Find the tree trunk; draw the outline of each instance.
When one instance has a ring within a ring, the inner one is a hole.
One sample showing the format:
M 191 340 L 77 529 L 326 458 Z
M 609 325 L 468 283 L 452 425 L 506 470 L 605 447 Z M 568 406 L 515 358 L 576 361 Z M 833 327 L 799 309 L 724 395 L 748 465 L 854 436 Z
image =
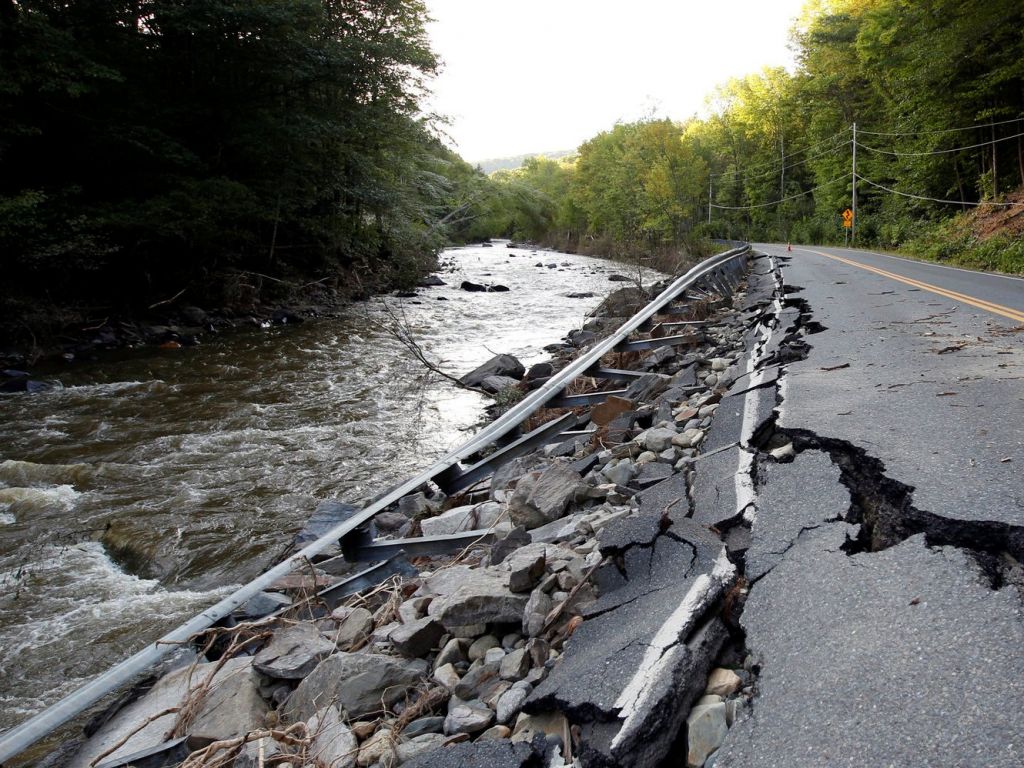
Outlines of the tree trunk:
M 992 172 L 993 194 L 993 199 L 998 200 L 999 195 L 997 157 L 996 132 L 994 124 L 989 127 L 991 128 L 992 148 Z

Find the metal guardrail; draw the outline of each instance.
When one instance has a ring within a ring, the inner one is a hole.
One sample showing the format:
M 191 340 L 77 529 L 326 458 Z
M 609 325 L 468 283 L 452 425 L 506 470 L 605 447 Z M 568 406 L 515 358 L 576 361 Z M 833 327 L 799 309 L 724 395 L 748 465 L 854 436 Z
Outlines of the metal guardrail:
M 628 337 L 688 290 L 696 288 L 695 295 L 701 295 L 700 286 L 704 285 L 716 291 L 736 284 L 750 249 L 749 244 L 743 244 L 705 260 L 674 281 L 659 295 L 610 336 L 596 344 L 464 444 L 412 478 L 400 484 L 360 511 L 351 515 L 314 541 L 233 593 L 81 687 L 71 694 L 33 717 L 0 735 L 0 763 L 9 760 L 108 694 L 118 689 L 152 666 L 172 650 L 229 615 L 257 594 L 339 541 L 400 499 L 439 477 L 487 476 L 478 470 L 483 461 L 465 471 L 460 463 L 517 429 L 529 416 L 564 395 L 565 387 L 575 379 L 599 367 L 601 357 L 610 352 L 629 347 Z M 674 338 L 657 339 L 660 344 L 673 343 Z M 368 575 L 380 567 L 374 566 L 363 573 Z

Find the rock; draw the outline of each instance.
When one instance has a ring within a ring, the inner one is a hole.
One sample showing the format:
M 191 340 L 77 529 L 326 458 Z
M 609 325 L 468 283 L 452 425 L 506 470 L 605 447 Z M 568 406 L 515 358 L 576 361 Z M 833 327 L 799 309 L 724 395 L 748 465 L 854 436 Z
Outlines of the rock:
M 652 462 L 643 466 L 635 481 L 635 485 L 640 489 L 644 489 L 670 477 L 673 473 L 673 467 L 669 464 L 657 462 Z
M 300 324 L 304 322 L 304 318 L 292 309 L 284 307 L 273 310 L 271 314 L 271 320 L 273 324 L 277 325 L 296 324 Z
M 253 596 L 239 609 L 235 615 L 244 620 L 251 620 L 261 618 L 288 606 L 292 603 L 290 598 L 280 593 L 272 592 L 260 592 Z
M 495 356 L 474 370 L 460 378 L 460 382 L 468 386 L 478 387 L 487 376 L 506 376 L 518 380 L 522 379 L 525 369 L 521 362 L 512 355 L 503 354 Z
M 721 372 L 726 370 L 729 365 L 729 361 L 724 358 L 718 358 L 711 359 L 711 370 L 715 372 Z
M 433 674 L 433 679 L 450 690 L 454 690 L 462 680 L 452 663 L 446 663 L 435 670 Z
M 265 737 L 246 743 L 230 765 L 234 768 L 264 768 L 269 765 L 281 765 L 278 761 L 270 759 L 281 754 L 277 741 L 269 737 Z M 262 757 L 259 751 L 262 744 Z M 186 753 L 192 750 L 186 749 Z
M 522 619 L 523 634 L 532 638 L 540 634 L 546 620 L 547 615 L 553 607 L 552 598 L 539 588 L 533 591 L 524 608 Z
M 701 768 L 709 755 L 718 749 L 724 741 L 728 729 L 726 720 L 724 703 L 713 703 L 696 706 L 692 709 L 687 719 L 688 749 L 686 764 L 688 768 Z
M 349 720 L 380 711 L 381 705 L 389 706 L 403 699 L 407 691 L 418 683 L 426 671 L 426 663 L 403 662 L 395 658 L 376 654 L 338 652 L 322 661 L 300 684 L 284 706 L 284 714 L 294 719 L 306 719 L 328 703 L 334 703 L 342 709 Z
M 386 728 L 382 728 L 375 733 L 360 746 L 356 760 L 357 766 L 369 766 L 379 763 L 383 765 L 394 765 L 396 746 L 395 741 L 390 730 Z
M 608 281 L 615 282 L 629 282 L 631 278 L 618 274 L 613 274 L 608 277 Z
M 419 756 L 440 748 L 444 745 L 447 740 L 443 734 L 432 732 L 410 738 L 410 740 L 398 745 L 396 751 L 397 763 L 401 765 Z M 409 728 L 405 728 L 404 734 L 408 735 Z M 443 718 L 436 718 L 443 721 Z
M 646 431 L 643 436 L 644 440 L 643 445 L 650 451 L 657 453 L 664 450 L 672 445 L 672 440 L 677 434 L 674 429 L 664 428 L 653 428 Z
M 535 528 L 555 520 L 563 516 L 568 505 L 575 495 L 577 489 L 582 482 L 582 477 L 564 462 L 555 462 L 540 473 L 530 473 L 520 479 L 509 502 L 508 511 L 514 525 L 521 525 L 529 529 Z
M 496 740 L 500 740 L 509 738 L 511 734 L 511 729 L 504 725 L 495 725 L 483 732 L 477 737 L 477 741 Z
M 526 682 L 521 681 L 516 683 L 499 698 L 497 705 L 497 721 L 502 724 L 508 724 L 518 715 L 523 705 L 532 691 L 532 686 Z
M 488 651 L 493 648 L 500 647 L 500 641 L 496 636 L 489 634 L 481 637 L 470 645 L 467 655 L 470 661 L 475 661 L 483 659 Z
M 496 685 L 501 682 L 499 675 L 499 667 L 496 663 L 491 665 L 481 664 L 469 669 L 454 691 L 456 697 L 461 700 L 482 699 L 491 693 Z
M 480 569 L 467 566 L 457 566 L 439 571 L 424 581 L 423 593 L 435 596 L 428 609 L 428 614 L 438 619 L 448 631 L 455 634 L 458 629 L 476 625 L 517 623 L 521 620 L 527 599 L 524 595 L 512 593 L 508 589 L 508 572 L 492 568 Z
M 526 377 L 527 381 L 534 381 L 552 376 L 554 372 L 554 368 L 552 364 L 548 362 L 543 362 L 532 365 L 526 373 Z
M 466 649 L 469 645 L 467 640 L 456 638 L 451 638 L 444 646 L 438 655 L 435 661 L 434 668 L 436 669 L 446 664 L 452 664 L 464 661 L 466 660 Z
M 450 735 L 461 733 L 475 734 L 485 730 L 493 723 L 495 715 L 484 703 L 478 700 L 466 702 L 456 702 L 450 708 L 444 724 L 445 734 Z
M 634 410 L 635 406 L 634 401 L 615 396 L 609 396 L 605 401 L 594 406 L 590 412 L 590 417 L 591 421 L 600 426 L 604 426 L 608 424 L 617 417 L 623 414 Z
M 275 632 L 268 645 L 259 651 L 253 661 L 253 666 L 260 672 L 274 679 L 298 680 L 304 678 L 318 663 L 336 650 L 335 643 L 325 638 L 314 624 L 306 623 L 298 623 Z
M 740 688 L 742 683 L 740 678 L 733 670 L 722 668 L 716 668 L 711 672 L 706 689 L 707 693 L 725 697 L 734 693 Z
M 521 526 L 517 526 L 510 531 L 501 539 L 497 541 L 491 546 L 490 557 L 490 565 L 496 565 L 501 563 L 512 553 L 535 540 L 532 534 L 527 533 L 525 527 Z M 534 535 L 538 529 L 534 529 Z
M 317 712 L 308 722 L 308 728 L 313 737 L 310 747 L 310 754 L 318 767 L 327 768 L 351 768 L 355 765 L 359 744 L 354 734 L 342 720 L 339 710 L 333 705 Z
M 713 388 L 718 384 L 719 380 L 719 375 L 714 373 L 710 373 L 704 380 L 705 387 Z
M 462 281 L 460 285 L 461 289 L 468 292 L 487 292 L 488 286 L 470 281 Z
M 418 284 L 419 287 L 437 287 L 447 285 L 438 275 L 429 275 L 422 279 Z
M 502 679 L 510 680 L 514 681 L 522 679 L 529 671 L 531 664 L 530 655 L 525 647 L 512 650 L 501 660 L 500 669 L 500 675 Z
M 429 616 L 403 624 L 389 634 L 389 638 L 395 649 L 404 656 L 413 658 L 425 655 L 436 646 L 444 633 L 443 625 Z
M 793 444 L 791 442 L 769 451 L 769 454 L 775 459 L 781 461 L 789 460 L 795 458 L 796 454 Z
M 421 529 L 424 536 L 443 536 L 470 530 L 485 529 L 493 526 L 501 515 L 503 510 L 501 505 L 496 502 L 485 502 L 480 504 L 455 507 L 435 517 L 425 518 L 420 521 Z
M 399 512 L 408 518 L 413 519 L 422 517 L 431 511 L 431 505 L 423 492 L 420 492 L 402 497 L 398 502 L 398 506 Z
M 179 309 L 179 314 L 186 325 L 191 326 L 202 326 L 206 324 L 208 320 L 208 316 L 206 312 L 199 307 L 191 306 L 186 306 Z
M 611 483 L 618 485 L 625 486 L 632 480 L 635 470 L 634 464 L 627 459 L 622 459 L 612 466 L 604 468 L 600 473 Z
M 543 576 L 545 571 L 546 557 L 543 551 L 538 552 L 531 547 L 526 547 L 506 558 L 502 564 L 509 572 L 509 589 L 516 593 L 527 592 L 534 588 Z
M 385 511 L 378 514 L 373 518 L 373 523 L 376 528 L 382 531 L 393 531 L 398 529 L 409 522 L 410 518 L 400 512 L 389 512 Z
M 443 734 L 444 716 L 428 716 L 419 718 L 410 722 L 402 732 L 407 738 L 412 739 L 424 734 Z
M 332 634 L 337 648 L 341 650 L 348 650 L 357 644 L 366 641 L 370 636 L 374 627 L 373 615 L 366 609 L 360 607 L 350 608 L 336 608 L 331 615 L 334 620 L 339 623 L 338 629 Z
M 659 395 L 669 388 L 671 381 L 670 377 L 655 373 L 648 373 L 631 383 L 622 396 L 637 403 L 651 403 Z
M 507 653 L 504 648 L 498 647 L 488 649 L 483 659 L 483 663 L 488 665 L 493 664 L 500 664 L 506 655 Z
M 514 388 L 518 386 L 520 380 L 505 376 L 488 376 L 482 380 L 478 386 L 484 391 L 491 394 L 496 394 L 508 389 Z
M 144 696 L 121 709 L 102 725 L 81 747 L 68 764 L 73 768 L 89 768 L 99 755 L 131 735 L 122 745 L 103 760 L 111 760 L 162 744 L 166 732 L 173 726 L 175 717 L 173 713 L 159 717 L 154 717 L 169 708 L 181 706 L 188 697 L 191 688 L 212 677 L 209 692 L 202 702 L 189 730 L 189 736 L 210 741 L 234 737 L 262 727 L 268 708 L 260 696 L 258 675 L 252 668 L 252 657 L 230 659 L 218 671 L 216 663 L 201 664 L 194 668 L 188 667 L 180 668 L 162 677 Z M 143 727 L 138 727 L 150 718 L 155 718 Z

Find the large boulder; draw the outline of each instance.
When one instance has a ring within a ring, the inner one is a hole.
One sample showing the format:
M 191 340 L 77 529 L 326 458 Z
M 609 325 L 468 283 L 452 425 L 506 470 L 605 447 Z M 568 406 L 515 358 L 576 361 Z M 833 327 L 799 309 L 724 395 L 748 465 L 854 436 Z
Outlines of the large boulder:
M 118 711 L 89 738 L 68 764 L 72 768 L 89 768 L 98 756 L 120 742 L 125 742 L 104 759 L 111 760 L 160 745 L 165 741 L 165 735 L 175 724 L 176 714 L 157 715 L 169 709 L 182 706 L 194 693 L 198 687 L 209 681 L 208 691 L 200 702 L 196 715 L 187 731 L 189 736 L 208 741 L 231 738 L 262 727 L 269 708 L 260 696 L 258 675 L 253 670 L 251 656 L 229 660 L 218 670 L 215 662 L 178 669 L 161 678 L 147 694 Z
M 515 525 L 521 525 L 528 529 L 536 528 L 551 522 L 563 516 L 582 481 L 581 475 L 565 463 L 555 462 L 541 472 L 536 472 L 525 475 L 519 480 L 509 502 L 508 508 L 511 521 Z
M 428 608 L 428 615 L 434 617 L 449 631 L 456 628 L 483 625 L 496 623 L 501 624 L 518 623 L 521 619 L 528 595 L 514 594 L 509 589 L 510 572 L 499 568 L 473 568 L 466 566 L 459 566 L 439 571 L 425 581 L 421 591 L 434 597 Z
M 504 376 L 517 380 L 521 380 L 525 373 L 525 368 L 519 360 L 512 355 L 502 354 L 494 357 L 469 373 L 460 378 L 460 382 L 467 386 L 480 387 L 485 379 L 492 376 Z
M 407 691 L 416 686 L 427 671 L 426 665 L 419 661 L 403 661 L 392 657 L 374 654 L 338 652 L 322 661 L 299 685 L 284 704 L 284 713 L 292 720 L 307 720 L 322 709 L 332 704 L 343 710 L 349 721 L 380 711 L 383 705 L 389 707 L 404 698 Z

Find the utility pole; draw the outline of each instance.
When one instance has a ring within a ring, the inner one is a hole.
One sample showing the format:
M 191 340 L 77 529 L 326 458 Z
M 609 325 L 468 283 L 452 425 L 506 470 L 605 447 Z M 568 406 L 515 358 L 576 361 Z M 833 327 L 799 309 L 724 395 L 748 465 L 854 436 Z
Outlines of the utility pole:
M 785 160 L 784 134 L 780 131 L 781 170 L 780 173 L 780 193 L 779 197 L 780 201 L 777 211 L 778 225 L 780 235 L 785 236 L 786 233 L 783 230 L 783 217 L 782 202 L 785 197 L 784 184 L 786 163 Z
M 856 136 L 857 125 L 854 120 L 852 127 L 852 208 L 853 216 L 851 230 L 851 245 L 855 244 L 857 217 L 857 181 L 856 158 L 857 143 Z
M 712 224 L 711 223 L 712 209 L 713 178 L 711 174 L 709 174 L 709 191 L 708 214 L 708 225 Z

